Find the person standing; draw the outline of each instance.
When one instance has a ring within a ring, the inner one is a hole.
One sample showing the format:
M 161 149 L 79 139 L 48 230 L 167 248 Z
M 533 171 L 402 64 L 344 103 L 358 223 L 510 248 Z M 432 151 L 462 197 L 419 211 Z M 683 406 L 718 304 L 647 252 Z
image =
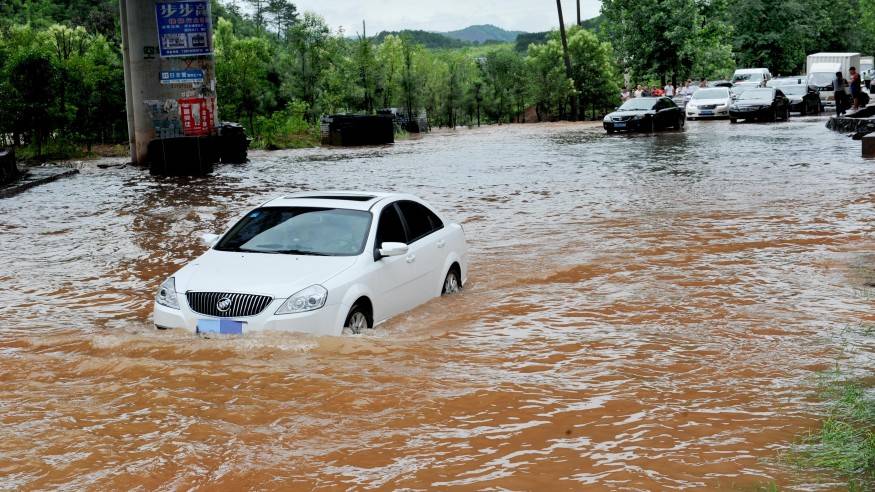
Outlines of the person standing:
M 836 107 L 837 116 L 842 116 L 845 112 L 845 101 L 846 93 L 845 95 L 846 82 L 841 72 L 836 72 L 836 76 L 833 82 L 834 90 L 834 99 Z
M 675 88 L 671 82 L 668 82 L 664 88 L 664 92 L 666 97 L 673 98 L 675 94 Z
M 862 89 L 862 83 L 860 75 L 856 70 L 856 67 L 850 67 L 849 71 L 850 77 L 850 88 L 851 96 L 853 103 L 853 110 L 856 111 L 860 108 L 860 96 Z
M 631 95 L 629 90 L 627 89 L 629 88 L 624 87 L 621 93 L 621 101 L 624 102 L 630 99 Z

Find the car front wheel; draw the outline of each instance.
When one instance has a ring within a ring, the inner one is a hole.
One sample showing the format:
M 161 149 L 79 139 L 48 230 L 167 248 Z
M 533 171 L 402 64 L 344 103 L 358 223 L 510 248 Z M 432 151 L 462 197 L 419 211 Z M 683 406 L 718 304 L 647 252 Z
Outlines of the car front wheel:
M 443 284 L 442 295 L 451 295 L 459 292 L 462 287 L 460 279 L 458 273 L 455 269 L 451 269 L 448 273 Z
M 371 328 L 371 324 L 366 311 L 357 304 L 351 308 L 344 325 L 343 334 L 346 335 L 357 335 L 361 334 L 366 330 Z

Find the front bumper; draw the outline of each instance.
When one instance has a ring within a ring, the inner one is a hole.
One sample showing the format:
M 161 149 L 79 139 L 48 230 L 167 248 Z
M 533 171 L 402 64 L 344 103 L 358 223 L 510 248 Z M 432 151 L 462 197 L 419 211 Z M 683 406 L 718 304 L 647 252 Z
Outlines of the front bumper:
M 236 318 L 227 318 L 236 321 L 244 322 L 243 334 L 254 332 L 295 332 L 319 335 L 328 335 L 335 336 L 341 334 L 346 312 L 337 304 L 325 306 L 318 310 L 302 313 L 287 315 L 274 315 L 285 300 L 281 299 L 274 299 L 269 306 L 256 316 Z M 178 329 L 196 333 L 199 320 L 210 320 L 218 318 L 197 313 L 193 311 L 187 306 L 185 293 L 178 293 L 177 297 L 180 302 L 180 309 L 173 309 L 154 303 L 153 320 L 156 327 L 163 329 Z
M 730 109 L 729 114 L 730 118 L 737 119 L 743 119 L 747 120 L 756 119 L 762 119 L 767 118 L 771 116 L 771 108 L 763 108 L 765 109 L 747 110 L 736 110 Z
M 644 119 L 635 119 L 619 122 L 609 121 L 603 121 L 604 130 L 615 131 L 639 131 L 645 128 L 649 128 L 649 121 Z
M 705 119 L 708 118 L 724 118 L 729 116 L 729 110 L 726 106 L 709 109 L 700 109 L 700 108 L 688 105 L 686 109 L 686 117 L 691 118 Z

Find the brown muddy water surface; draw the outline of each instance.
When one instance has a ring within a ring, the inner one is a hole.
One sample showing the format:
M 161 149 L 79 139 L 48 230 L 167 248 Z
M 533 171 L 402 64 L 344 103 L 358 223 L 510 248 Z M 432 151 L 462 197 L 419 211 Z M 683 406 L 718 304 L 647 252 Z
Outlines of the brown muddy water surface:
M 825 119 L 797 118 L 781 125 L 693 123 L 682 133 L 613 137 L 590 125 L 515 126 L 436 134 L 379 149 L 323 149 L 254 154 L 251 165 L 219 168 L 213 177 L 188 181 L 154 179 L 136 168 L 102 169 L 86 164 L 79 176 L 44 186 L 0 203 L 0 489 L 30 489 L 485 490 L 749 490 L 773 482 L 792 490 L 840 488 L 840 479 L 793 469 L 779 459 L 798 434 L 817 424 L 821 408 L 811 389 L 815 373 L 840 363 L 854 368 L 871 364 L 870 351 L 848 352 L 856 327 L 873 321 L 872 296 L 867 295 L 875 227 L 875 162 L 860 160 L 858 144 L 824 129 Z M 196 235 L 219 231 L 247 208 L 284 192 L 316 189 L 381 189 L 417 193 L 466 227 L 472 258 L 470 282 L 464 294 L 435 301 L 362 337 L 321 338 L 290 334 L 207 340 L 183 333 L 155 332 L 150 321 L 153 293 L 162 280 L 203 251 Z

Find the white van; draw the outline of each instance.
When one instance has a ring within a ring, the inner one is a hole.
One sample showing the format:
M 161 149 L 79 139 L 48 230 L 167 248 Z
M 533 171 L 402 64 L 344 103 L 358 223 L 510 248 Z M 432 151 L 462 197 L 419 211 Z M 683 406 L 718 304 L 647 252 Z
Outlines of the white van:
M 765 87 L 769 80 L 771 80 L 772 76 L 768 68 L 751 68 L 749 69 L 740 69 L 736 70 L 732 78 L 733 87 Z

